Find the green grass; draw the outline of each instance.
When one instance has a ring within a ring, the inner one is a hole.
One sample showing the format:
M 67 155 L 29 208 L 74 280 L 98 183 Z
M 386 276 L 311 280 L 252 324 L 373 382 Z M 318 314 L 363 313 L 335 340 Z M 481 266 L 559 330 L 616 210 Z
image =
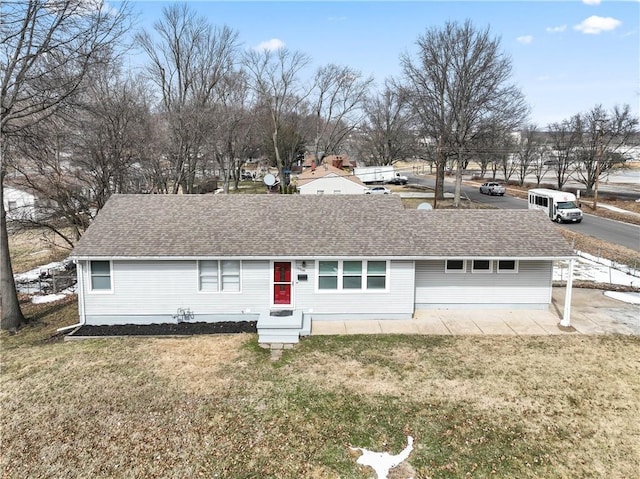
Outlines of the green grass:
M 24 305 L 31 324 L 13 336 L 2 332 L 1 425 L 3 452 L 0 463 L 1 477 L 103 477 L 370 478 L 374 472 L 358 465 L 349 445 L 396 454 L 405 447 L 407 434 L 416 439 L 408 464 L 413 477 L 453 478 L 462 477 L 633 477 L 637 470 L 640 452 L 637 436 L 640 391 L 639 338 L 606 336 L 518 337 L 355 336 L 306 338 L 274 364 L 266 351 L 258 347 L 255 334 L 154 339 L 143 338 L 61 341 L 54 329 L 77 321 L 77 306 L 71 301 L 58 305 Z

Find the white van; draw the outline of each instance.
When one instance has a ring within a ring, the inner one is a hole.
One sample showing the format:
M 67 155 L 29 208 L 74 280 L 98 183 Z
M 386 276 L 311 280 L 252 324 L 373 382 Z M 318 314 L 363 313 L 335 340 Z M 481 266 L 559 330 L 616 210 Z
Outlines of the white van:
M 550 219 L 559 223 L 570 222 L 580 223 L 583 218 L 583 213 L 577 205 L 576 196 L 570 193 L 556 190 L 546 189 L 541 188 L 539 189 L 532 189 L 528 191 L 528 208 L 542 210 L 546 212 Z

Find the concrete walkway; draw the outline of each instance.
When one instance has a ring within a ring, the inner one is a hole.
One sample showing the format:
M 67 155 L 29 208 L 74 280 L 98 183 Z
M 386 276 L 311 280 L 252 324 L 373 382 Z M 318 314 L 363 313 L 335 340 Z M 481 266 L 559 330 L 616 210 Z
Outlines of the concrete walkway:
M 554 288 L 552 304 L 548 310 L 418 310 L 412 320 L 379 320 L 313 321 L 311 335 L 383 334 L 465 335 L 499 335 L 520 336 L 524 335 L 605 334 L 640 335 L 640 306 L 619 301 L 605 296 L 602 290 L 573 288 L 571 327 L 565 328 L 559 325 L 562 313 L 565 292 L 565 288 Z

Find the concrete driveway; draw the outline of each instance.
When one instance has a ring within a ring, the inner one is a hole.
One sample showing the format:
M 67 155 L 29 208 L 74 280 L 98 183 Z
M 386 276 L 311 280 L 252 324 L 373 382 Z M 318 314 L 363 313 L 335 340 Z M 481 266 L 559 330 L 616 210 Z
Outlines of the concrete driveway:
M 549 310 L 417 310 L 415 317 L 409 320 L 363 320 L 341 321 L 314 321 L 312 325 L 312 335 L 363 334 L 419 334 L 442 335 L 516 335 L 609 334 L 640 335 L 640 305 L 628 303 L 607 297 L 602 290 L 574 288 L 572 294 L 571 327 L 565 328 L 559 325 L 564 306 L 565 288 L 553 288 L 553 299 Z

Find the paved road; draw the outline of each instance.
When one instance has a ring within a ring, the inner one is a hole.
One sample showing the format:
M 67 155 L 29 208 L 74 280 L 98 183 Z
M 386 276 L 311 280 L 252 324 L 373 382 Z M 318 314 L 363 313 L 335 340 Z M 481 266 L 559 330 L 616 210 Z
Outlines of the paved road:
M 620 222 L 588 214 L 585 214 L 585 218 L 581 224 L 567 224 L 558 226 L 587 235 L 640 252 L 640 226 Z M 468 186 L 463 184 L 462 191 L 470 200 L 487 204 L 499 209 L 527 209 L 528 205 L 525 200 L 507 195 L 500 197 L 480 194 L 476 186 Z M 409 181 L 432 188 L 436 185 L 434 179 L 412 176 Z M 455 187 L 453 181 L 448 178 L 445 182 L 445 192 L 453 193 Z

